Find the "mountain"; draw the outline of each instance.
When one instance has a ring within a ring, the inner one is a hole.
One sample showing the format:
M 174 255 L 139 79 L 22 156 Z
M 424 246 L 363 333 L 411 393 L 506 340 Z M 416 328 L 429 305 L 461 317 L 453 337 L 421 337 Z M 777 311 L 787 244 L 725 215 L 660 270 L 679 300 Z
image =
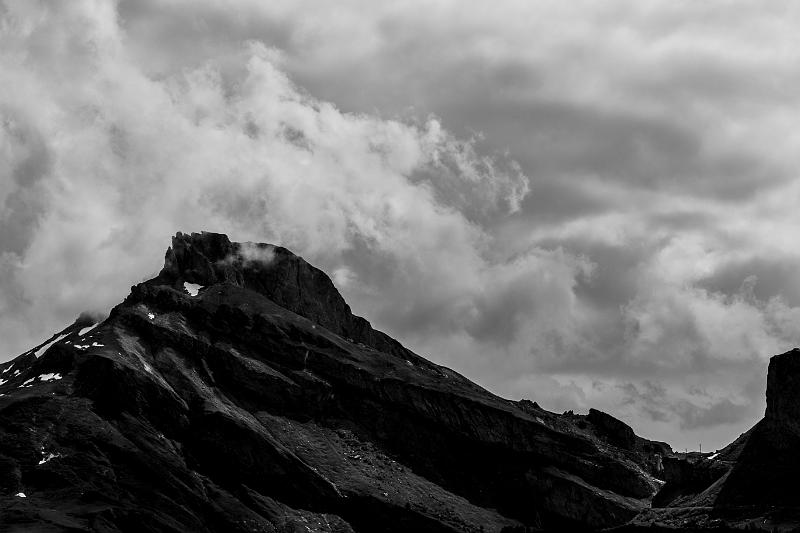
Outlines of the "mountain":
M 692 454 L 686 457 L 664 458 L 666 484 L 653 501 L 653 508 L 636 517 L 624 531 L 649 530 L 653 528 L 683 528 L 700 531 L 711 530 L 800 531 L 800 493 L 796 490 L 800 477 L 800 350 L 793 350 L 770 358 L 767 380 L 767 405 L 764 418 L 724 449 L 712 454 Z
M 592 409 L 588 415 L 552 413 L 527 400 L 516 402 L 498 397 L 451 370 L 424 359 L 354 314 L 326 274 L 284 248 L 265 244 L 233 243 L 223 234 L 176 234 L 158 277 L 132 287 L 129 296 L 98 324 L 85 316 L 35 348 L 0 366 L 0 531 L 191 532 L 511 532 L 592 530 L 624 524 L 648 509 L 673 454 L 668 445 L 643 439 L 613 416 Z

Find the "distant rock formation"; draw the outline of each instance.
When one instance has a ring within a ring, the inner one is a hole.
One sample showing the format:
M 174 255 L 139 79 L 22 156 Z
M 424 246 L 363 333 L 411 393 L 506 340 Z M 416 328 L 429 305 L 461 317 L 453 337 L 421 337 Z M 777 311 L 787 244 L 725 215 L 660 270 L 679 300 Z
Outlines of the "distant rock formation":
M 722 450 L 712 454 L 692 453 L 665 459 L 665 485 L 653 500 L 653 508 L 643 512 L 621 531 L 642 531 L 666 527 L 699 531 L 800 531 L 800 492 L 796 491 L 800 472 L 800 349 L 771 357 L 768 369 L 765 417 L 752 428 Z
M 98 325 L 85 317 L 14 360 L 0 364 L 0 531 L 191 532 L 509 532 L 593 530 L 624 524 L 648 508 L 660 486 L 661 458 L 671 456 L 669 446 L 637 437 L 625 423 L 593 409 L 587 416 L 550 413 L 531 401 L 512 402 L 492 394 L 453 371 L 425 360 L 353 314 L 327 275 L 284 248 L 263 244 L 236 243 L 219 234 L 176 234 L 158 277 L 132 287 L 131 294 Z

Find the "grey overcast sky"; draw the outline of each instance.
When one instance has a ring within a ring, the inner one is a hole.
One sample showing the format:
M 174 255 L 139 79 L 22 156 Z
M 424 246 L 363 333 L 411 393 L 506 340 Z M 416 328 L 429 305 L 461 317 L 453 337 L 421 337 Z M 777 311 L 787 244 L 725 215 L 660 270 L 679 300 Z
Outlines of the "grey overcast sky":
M 50 336 L 84 310 L 107 311 L 136 283 L 157 273 L 172 233 L 217 230 L 234 238 L 283 244 L 329 272 L 355 311 L 430 359 L 454 368 L 500 395 L 536 400 L 551 410 L 599 408 L 619 416 L 643 435 L 680 447 L 714 449 L 734 439 L 763 414 L 767 358 L 800 344 L 800 281 L 798 271 L 800 127 L 800 3 L 785 1 L 405 1 L 18 0 L 0 0 L 0 360 L 8 359 Z

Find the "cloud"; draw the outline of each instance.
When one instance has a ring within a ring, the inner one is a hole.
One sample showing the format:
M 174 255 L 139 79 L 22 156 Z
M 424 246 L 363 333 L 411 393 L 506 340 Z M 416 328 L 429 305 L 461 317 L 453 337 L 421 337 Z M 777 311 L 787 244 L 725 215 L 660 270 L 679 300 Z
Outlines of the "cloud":
M 788 253 L 766 257 L 757 256 L 741 258 L 724 264 L 704 278 L 699 281 L 698 285 L 710 291 L 730 295 L 737 293 L 742 289 L 743 284 L 747 283 L 753 297 L 765 301 L 779 296 L 788 303 L 797 306 L 800 302 L 800 282 L 796 275 L 796 266 L 799 260 L 789 251 Z
M 683 402 L 677 405 L 681 422 L 679 427 L 683 428 L 692 429 L 704 427 L 711 427 L 721 424 L 728 424 L 742 421 L 749 413 L 748 406 L 735 404 L 726 397 L 707 407 L 699 407 L 689 402 Z
M 244 242 L 239 244 L 237 252 L 229 255 L 220 261 L 220 263 L 227 264 L 231 264 L 236 262 L 240 262 L 245 266 L 255 264 L 259 264 L 263 266 L 269 265 L 273 261 L 275 257 L 274 245 L 248 242 Z
M 712 440 L 721 445 L 761 415 L 767 357 L 800 343 L 796 255 L 799 134 L 795 88 L 800 81 L 797 7 L 733 1 L 726 9 L 699 3 L 511 2 L 486 6 L 443 1 L 394 4 L 359 1 L 238 2 L 126 0 L 28 1 L 0 0 L 0 83 L 16 90 L 0 93 L 0 335 L 7 357 L 39 342 L 85 309 L 104 310 L 123 298 L 130 285 L 156 272 L 174 231 L 222 231 L 239 241 L 268 241 L 288 247 L 329 272 L 355 311 L 423 354 L 454 367 L 497 393 L 529 398 L 555 410 L 601 408 L 625 419 L 640 433 L 681 445 Z
M 238 240 L 269 240 L 287 246 L 330 271 L 349 271 L 355 279 L 368 274 L 359 269 L 366 255 L 381 257 L 391 266 L 395 279 L 369 286 L 372 291 L 385 290 L 386 299 L 404 293 L 407 306 L 393 316 L 399 325 L 421 308 L 444 309 L 468 287 L 506 264 L 494 261 L 485 249 L 488 236 L 471 220 L 515 211 L 527 192 L 527 179 L 512 160 L 478 154 L 472 140 L 460 140 L 445 130 L 435 117 L 406 122 L 344 112 L 299 90 L 276 65 L 278 53 L 257 42 L 243 43 L 230 56 L 164 77 L 152 77 L 131 58 L 115 12 L 105 4 L 86 0 L 66 5 L 43 2 L 5 4 L 2 62 L 5 81 L 30 88 L 30 99 L 16 93 L 2 102 L 4 131 L 3 146 L 17 178 L 9 199 L 34 186 L 42 202 L 34 223 L 4 224 L 12 236 L 3 239 L 4 267 L 10 274 L 3 300 L 20 303 L 3 315 L 3 324 L 29 323 L 37 313 L 44 328 L 53 328 L 83 309 L 103 309 L 120 300 L 130 285 L 155 270 L 170 235 L 177 230 L 221 230 Z M 21 350 L 45 332 L 36 330 L 28 335 L 10 336 L 9 350 Z M 560 262 L 535 253 L 522 262 L 542 276 L 543 263 Z M 265 260 L 262 250 L 247 246 L 241 250 L 245 260 Z M 11 222 L 20 217 L 18 201 L 2 215 Z M 427 301 L 422 297 L 432 284 L 439 288 Z
M 740 423 L 752 415 L 752 407 L 747 403 L 734 403 L 730 398 L 718 398 L 712 397 L 702 390 L 695 389 L 689 392 L 690 399 L 683 398 L 674 399 L 667 389 L 655 383 L 645 380 L 638 387 L 632 383 L 627 383 L 618 387 L 624 395 L 623 404 L 634 405 L 636 409 L 644 411 L 655 422 L 670 422 L 676 419 L 681 430 L 696 430 L 700 428 L 707 429 L 719 426 Z

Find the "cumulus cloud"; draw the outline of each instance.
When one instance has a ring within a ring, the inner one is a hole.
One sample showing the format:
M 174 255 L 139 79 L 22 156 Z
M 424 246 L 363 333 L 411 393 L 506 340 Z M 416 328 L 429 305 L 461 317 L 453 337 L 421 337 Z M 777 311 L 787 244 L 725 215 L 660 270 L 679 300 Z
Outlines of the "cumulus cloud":
M 15 88 L 0 95 L 0 333 L 6 358 L 36 344 L 85 309 L 105 310 L 123 297 L 130 285 L 154 273 L 174 231 L 222 230 L 236 240 L 267 241 L 286 246 L 329 272 L 355 311 L 435 361 L 448 364 L 498 393 L 531 399 L 555 410 L 601 408 L 625 419 L 639 432 L 684 447 L 723 445 L 763 413 L 766 358 L 800 343 L 800 287 L 796 279 L 800 142 L 796 88 L 800 79 L 799 7 L 734 1 L 724 9 L 699 3 L 517 2 L 472 6 L 445 0 L 396 4 L 359 1 L 238 2 L 129 0 L 28 1 L 0 0 L 0 85 Z
M 3 147 L 15 178 L 5 200 L 4 227 L 23 227 L 3 242 L 4 268 L 11 272 L 3 301 L 19 300 L 2 318 L 9 330 L 41 313 L 37 323 L 51 328 L 81 308 L 104 308 L 120 299 L 129 285 L 156 269 L 169 235 L 177 229 L 223 230 L 236 239 L 269 240 L 288 246 L 331 271 L 350 272 L 353 278 L 370 277 L 363 269 L 366 254 L 380 259 L 393 271 L 389 280 L 371 279 L 371 292 L 385 291 L 384 298 L 405 293 L 397 310 L 384 312 L 400 325 L 421 311 L 442 310 L 441 314 L 468 313 L 476 328 L 489 302 L 470 295 L 508 265 L 489 254 L 486 232 L 470 219 L 515 211 L 527 192 L 527 179 L 513 161 L 477 153 L 472 141 L 455 138 L 433 117 L 408 123 L 361 114 L 348 114 L 299 90 L 276 65 L 277 52 L 258 42 L 241 43 L 236 54 L 164 77 L 152 77 L 131 58 L 115 11 L 107 3 L 88 1 L 66 4 L 43 2 L 5 4 L 2 55 L 4 82 L 30 88 L 28 94 L 14 93 L 3 102 Z M 541 279 L 548 264 L 562 261 L 537 252 L 514 262 L 515 269 L 528 269 Z M 17 199 L 34 186 L 42 204 L 35 215 L 21 213 Z M 269 252 L 246 244 L 240 253 L 245 260 L 264 260 Z M 34 329 L 29 336 L 10 336 L 9 350 L 20 349 L 43 331 Z M 429 300 L 421 297 L 434 285 L 437 289 Z M 457 312 L 446 308 L 461 299 Z

